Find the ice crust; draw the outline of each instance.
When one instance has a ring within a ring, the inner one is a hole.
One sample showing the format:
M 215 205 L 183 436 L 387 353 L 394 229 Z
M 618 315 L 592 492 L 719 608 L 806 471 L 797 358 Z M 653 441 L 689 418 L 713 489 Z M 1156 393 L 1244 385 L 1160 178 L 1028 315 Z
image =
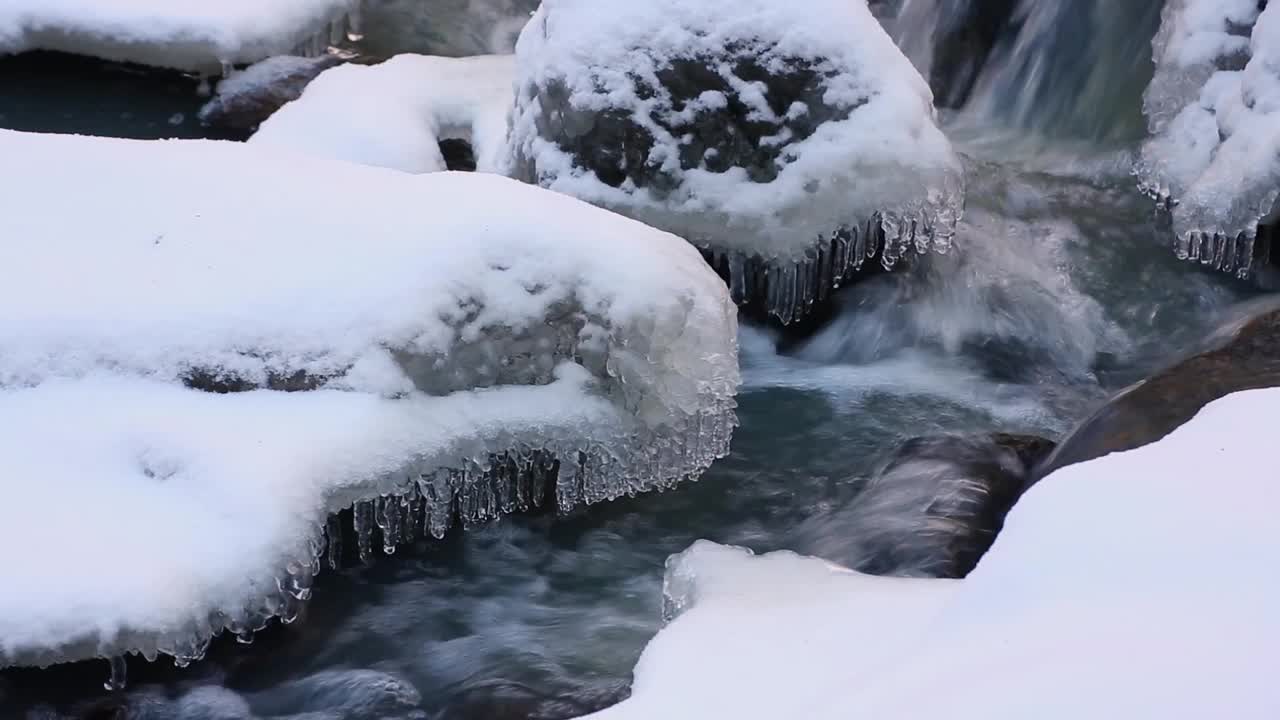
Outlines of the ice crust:
M 1143 99 L 1153 137 L 1144 145 L 1136 172 L 1143 186 L 1171 214 L 1177 255 L 1247 279 L 1269 249 L 1254 244 L 1258 225 L 1276 211 L 1280 188 L 1280 7 L 1273 4 L 1260 12 L 1255 0 L 1174 0 L 1165 6 L 1161 29 L 1154 43 L 1157 72 Z
M 969 577 L 959 581 L 874 578 L 783 552 L 760 556 L 703 542 L 669 561 L 665 589 L 671 623 L 647 646 L 636 667 L 632 699 L 592 716 L 593 720 L 730 717 L 742 720 L 869 718 L 1135 718 L 1272 718 L 1280 708 L 1280 693 L 1271 671 L 1280 661 L 1280 573 L 1272 560 L 1280 549 L 1273 511 L 1276 497 L 1270 438 L 1280 417 L 1280 388 L 1237 393 L 1210 404 L 1193 420 L 1158 443 L 1059 470 L 1029 490 L 1015 506 L 995 544 Z
M 513 96 L 514 58 L 509 55 L 478 56 L 460 59 L 402 54 L 376 66 L 347 65 L 327 70 L 309 84 L 301 97 L 269 117 L 249 143 L 284 147 L 311 154 L 416 173 L 438 172 L 447 169 L 439 148 L 440 139 L 463 139 L 472 143 L 479 172 L 499 172 L 506 145 L 508 118 Z
M 706 250 L 724 255 L 739 299 L 752 294 L 769 299 L 770 309 L 786 321 L 802 315 L 820 291 L 829 290 L 872 258 L 891 268 L 907 253 L 949 249 L 963 201 L 962 171 L 957 156 L 936 125 L 930 90 L 862 2 L 820 0 L 780 3 L 769 0 L 545 0 L 519 38 L 508 174 L 624 213 L 680 235 Z
M 354 503 L 360 556 L 429 534 L 439 537 L 454 521 L 477 522 L 552 499 L 560 509 L 666 486 L 697 474 L 727 450 L 737 383 L 736 312 L 721 282 L 683 240 L 578 201 L 493 175 L 446 173 L 418 176 L 231 143 L 188 141 L 142 142 L 0 131 L 0 152 L 13 178 L 0 215 L 0 236 L 9 240 L 0 283 L 0 577 L 0 665 L 52 663 L 131 652 L 172 654 L 181 664 L 201 656 L 210 637 L 225 628 L 248 638 L 271 617 L 292 618 L 321 564 L 327 518 Z
M 0 54 L 40 49 L 61 51 L 209 74 L 224 73 L 234 64 L 251 63 L 273 56 L 291 54 L 319 55 L 331 44 L 359 34 L 361 0 L 95 0 L 4 0 L 0 5 Z

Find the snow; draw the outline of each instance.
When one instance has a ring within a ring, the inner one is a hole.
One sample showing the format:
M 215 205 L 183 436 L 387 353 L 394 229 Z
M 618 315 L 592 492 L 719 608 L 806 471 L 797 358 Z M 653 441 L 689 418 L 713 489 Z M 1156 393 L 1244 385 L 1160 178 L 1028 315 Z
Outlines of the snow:
M 930 89 L 861 1 L 814 0 L 780 3 L 769 0 L 545 0 L 517 42 L 517 91 L 511 135 L 511 174 L 638 218 L 710 248 L 785 260 L 802 258 L 839 227 L 864 225 L 876 213 L 884 214 L 892 248 L 887 265 L 912 245 L 922 252 L 932 242 L 944 251 L 949 245 L 962 203 L 962 174 L 958 158 L 936 124 Z M 566 148 L 614 114 L 625 118 L 654 141 L 643 164 L 663 177 L 641 187 L 633 179 L 613 185 L 582 165 L 584 158 Z M 778 149 L 777 157 L 754 178 L 738 156 L 728 169 L 712 167 L 723 159 L 715 148 L 696 158 L 680 157 L 695 148 L 694 135 L 728 124 L 728 116 L 719 113 L 731 102 L 739 103 L 750 119 L 780 130 L 752 145 L 752 152 Z M 816 72 L 818 87 L 781 110 L 770 105 L 769 85 L 744 68 L 744 58 L 752 58 L 776 79 L 793 72 Z M 664 84 L 662 73 L 688 61 L 706 67 L 705 91 L 687 101 L 680 96 L 690 90 Z
M 381 64 L 369 66 L 349 64 L 325 71 L 308 86 L 302 96 L 270 117 L 249 142 L 282 147 L 310 154 L 417 173 L 445 171 L 445 163 L 437 143 L 442 139 L 464 139 L 472 143 L 479 171 L 497 172 L 506 146 L 507 122 L 513 96 L 514 57 L 508 55 L 480 56 L 459 59 L 416 55 L 399 55 Z
M 1280 599 L 1274 508 L 1277 496 L 1270 453 L 1272 429 L 1280 419 L 1280 388 L 1234 394 L 1210 404 L 1193 420 L 1156 444 L 1061 469 L 1029 490 L 1013 510 L 994 546 L 970 576 L 959 581 L 874 578 L 783 552 L 754 557 L 748 551 L 701 542 L 669 562 L 665 592 L 676 619 L 651 642 L 637 664 L 632 699 L 589 717 L 598 720 L 708 718 L 977 718 L 1274 718 L 1280 711 L 1280 693 L 1271 676 L 1280 659 L 1280 622 L 1273 611 Z
M 38 49 L 57 50 L 104 58 L 213 74 L 232 63 L 251 63 L 273 55 L 287 54 L 299 46 L 323 46 L 345 34 L 348 25 L 358 21 L 359 0 L 120 0 L 5 0 L 0 5 L 0 54 Z
M 271 616 L 288 617 L 318 568 L 325 518 L 352 503 L 371 512 L 379 495 L 411 496 L 421 509 L 380 501 L 376 509 L 388 551 L 409 531 L 386 528 L 392 513 L 439 536 L 455 515 L 474 522 L 527 505 L 540 477 L 529 469 L 539 456 L 565 459 L 554 490 L 560 509 L 671 484 L 699 472 L 727 449 L 737 375 L 735 311 L 722 284 L 685 241 L 577 201 L 493 175 L 447 173 L 419 176 L 229 143 L 186 141 L 143 142 L 2 131 L 0 151 L 12 176 L 0 236 L 12 239 L 0 275 L 0 586 L 23 589 L 0 594 L 0 665 L 56 662 L 135 651 L 198 658 L 209 635 L 225 627 L 248 634 Z M 515 478 L 490 465 L 490 456 L 509 452 L 520 471 Z M 356 522 L 362 547 L 374 531 Z
M 1280 189 L 1280 7 L 1272 5 L 1259 14 L 1255 2 L 1209 4 L 1188 0 L 1166 7 L 1161 36 L 1157 38 L 1157 73 L 1146 93 L 1146 107 L 1154 136 L 1144 147 L 1136 171 L 1146 189 L 1162 201 L 1171 201 L 1177 253 L 1247 278 L 1252 269 L 1253 240 L 1257 224 L 1275 211 Z M 1251 35 L 1227 33 L 1229 26 Z

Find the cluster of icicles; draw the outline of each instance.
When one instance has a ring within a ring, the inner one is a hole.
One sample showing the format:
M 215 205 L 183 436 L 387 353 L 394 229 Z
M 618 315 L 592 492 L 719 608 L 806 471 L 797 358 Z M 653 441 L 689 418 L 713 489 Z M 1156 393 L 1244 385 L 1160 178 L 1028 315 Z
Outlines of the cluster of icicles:
M 286 562 L 273 584 L 239 612 L 214 611 L 176 632 L 153 635 L 125 632 L 112 640 L 119 653 L 109 657 L 111 675 L 104 686 L 111 691 L 124 688 L 126 681 L 124 653 L 133 652 L 153 661 L 161 654 L 172 656 L 176 665 L 182 668 L 204 657 L 213 638 L 226 630 L 246 644 L 275 617 L 287 625 L 297 620 L 311 594 L 314 579 L 325 566 L 336 571 L 355 558 L 370 564 L 379 550 L 390 555 L 399 547 L 429 538 L 442 538 L 455 523 L 470 525 L 487 522 L 505 514 L 529 510 L 553 503 L 558 511 L 672 486 L 696 476 L 716 459 L 727 455 L 732 432 L 737 423 L 733 397 L 724 397 L 657 431 L 642 431 L 619 442 L 595 443 L 583 449 L 570 444 L 529 447 L 459 463 L 460 467 L 401 474 L 376 498 L 356 501 L 350 508 L 352 533 L 346 528 L 346 512 L 332 512 L 323 526 L 316 526 L 305 544 L 306 554 Z M 354 535 L 354 549 L 345 540 Z
M 1270 243 L 1266 237 L 1269 231 L 1266 226 L 1256 226 L 1251 230 L 1233 235 L 1205 230 L 1189 230 L 1179 233 L 1173 228 L 1172 213 L 1177 203 L 1170 194 L 1143 185 L 1139 187 L 1156 201 L 1157 224 L 1163 232 L 1172 233 L 1174 254 L 1180 260 L 1195 262 L 1218 271 L 1230 274 L 1241 280 L 1248 280 L 1257 268 L 1270 263 Z
M 844 283 L 859 273 L 867 262 L 878 258 L 884 270 L 891 270 L 911 254 L 923 255 L 931 251 L 941 254 L 950 252 L 954 241 L 956 218 L 953 214 L 944 218 L 932 212 L 907 213 L 878 213 L 862 224 L 845 226 L 818 242 L 797 259 L 769 258 L 734 250 L 704 247 L 704 254 L 715 269 L 729 280 L 732 299 L 739 304 L 756 304 L 785 325 L 803 319 Z

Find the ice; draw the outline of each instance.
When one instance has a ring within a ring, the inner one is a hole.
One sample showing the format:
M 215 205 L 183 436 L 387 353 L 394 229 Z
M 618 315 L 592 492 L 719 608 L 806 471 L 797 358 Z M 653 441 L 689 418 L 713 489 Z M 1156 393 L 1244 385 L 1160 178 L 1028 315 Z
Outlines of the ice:
M 1182 0 L 1165 6 L 1162 29 L 1155 42 L 1157 71 L 1144 99 L 1153 136 L 1144 146 L 1135 171 L 1145 189 L 1171 214 L 1177 256 L 1247 278 L 1265 258 L 1268 248 L 1254 245 L 1258 226 L 1276 211 L 1280 187 L 1280 7 L 1272 5 L 1259 12 L 1259 3 Z
M 824 293 L 854 274 L 871 258 L 890 268 L 906 254 L 949 249 L 963 201 L 962 167 L 937 125 L 930 90 L 861 1 L 825 0 L 790 2 L 722 0 L 546 0 L 517 42 L 516 85 L 509 158 L 511 175 L 627 214 L 690 239 L 731 274 L 737 300 L 757 299 L 786 322 L 800 317 Z
M 81 0 L 5 0 L 0 5 L 0 54 L 39 49 L 61 51 L 213 75 L 224 73 L 231 65 L 255 62 L 271 56 L 289 54 L 321 55 L 338 29 L 347 27 L 359 14 L 359 0 Z
M 277 146 L 316 155 L 417 173 L 437 172 L 447 169 L 438 144 L 441 139 L 461 139 L 472 143 L 479 171 L 498 171 L 505 148 L 508 118 L 513 96 L 514 57 L 497 55 L 455 59 L 434 56 L 400 55 L 376 66 L 347 65 L 325 71 L 309 85 L 301 97 L 268 118 L 249 143 Z
M 722 283 L 684 240 L 566 197 L 493 175 L 448 173 L 419 176 L 231 143 L 188 141 L 142 142 L 0 131 L 0 155 L 12 177 L 0 218 L 0 237 L 11 238 L 0 277 L 0 565 L 0 667 L 163 652 L 182 665 L 201 656 L 211 636 L 225 629 L 247 642 L 268 619 L 295 617 L 323 563 L 342 564 L 333 513 L 354 506 L 360 556 L 389 551 L 401 543 L 553 500 L 560 510 L 670 485 L 696 476 L 727 449 L 737 384 L 736 311 Z
M 1209 405 L 1195 419 L 1158 443 L 1060 470 L 1033 487 L 1015 506 L 993 547 L 967 579 L 957 581 L 874 578 L 783 552 L 760 556 L 703 542 L 669 561 L 665 591 L 672 622 L 649 644 L 636 665 L 632 699 L 591 716 L 594 720 L 735 718 L 741 720 L 868 718 L 1038 718 L 1070 720 L 1081 718 L 1275 718 L 1280 701 L 1272 670 L 1280 661 L 1280 574 L 1273 560 L 1280 547 L 1274 516 L 1275 492 L 1271 438 L 1280 419 L 1280 388 L 1234 394 Z

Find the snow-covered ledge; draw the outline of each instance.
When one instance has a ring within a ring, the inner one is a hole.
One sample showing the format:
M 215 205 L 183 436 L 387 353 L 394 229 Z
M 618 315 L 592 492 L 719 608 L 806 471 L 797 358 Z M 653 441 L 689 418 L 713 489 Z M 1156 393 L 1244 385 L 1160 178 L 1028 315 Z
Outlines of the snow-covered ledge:
M 594 720 L 672 720 L 804 718 L 808 720 L 955 718 L 962 720 L 1201 718 L 1268 720 L 1280 710 L 1280 688 L 1273 675 L 1280 662 L 1280 581 L 1273 430 L 1280 421 L 1280 388 L 1234 394 L 1208 405 L 1196 418 L 1158 443 L 1061 469 L 1032 488 L 1015 506 L 993 547 L 969 576 L 959 581 L 875 578 L 784 552 L 754 557 L 746 551 L 701 542 L 669 561 L 665 591 L 671 622 L 648 646 L 636 666 L 632 698 L 590 717 Z
M 696 476 L 728 448 L 737 383 L 736 311 L 723 285 L 687 242 L 581 202 L 493 175 L 446 173 L 420 176 L 229 143 L 130 141 L 4 132 L 0 150 L 10 182 L 0 223 L 0 498 L 0 665 L 52 663 L 135 651 L 190 661 L 223 629 L 247 636 L 272 617 L 293 618 L 325 554 L 325 525 L 333 513 L 354 503 L 360 554 L 473 521 L 538 504 L 545 490 L 560 509 L 657 488 Z
M 54 50 L 207 74 L 226 73 L 232 65 L 255 62 L 271 56 L 293 53 L 317 55 L 330 45 L 359 32 L 361 0 L 5 0 L 0 3 L 0 54 L 40 49 Z

